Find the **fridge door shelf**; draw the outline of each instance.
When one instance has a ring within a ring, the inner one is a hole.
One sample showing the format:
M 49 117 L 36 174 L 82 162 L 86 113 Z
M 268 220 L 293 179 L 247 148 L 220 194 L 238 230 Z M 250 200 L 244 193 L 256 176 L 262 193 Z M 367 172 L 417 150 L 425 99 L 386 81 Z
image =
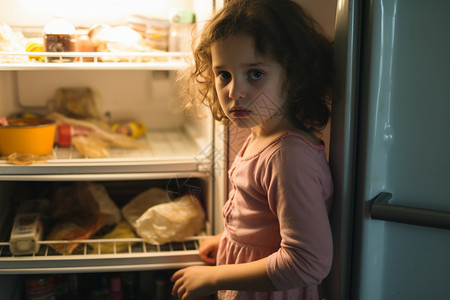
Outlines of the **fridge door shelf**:
M 147 243 L 142 239 L 138 238 L 128 239 L 97 239 L 73 241 L 43 241 L 39 242 L 40 248 L 38 252 L 31 255 L 27 255 L 15 256 L 10 253 L 8 242 L 0 242 L 0 274 L 62 273 L 79 272 L 119 271 L 136 270 L 164 269 L 177 268 L 194 265 L 204 265 L 198 256 L 199 241 L 208 236 L 192 237 L 180 242 L 172 242 L 161 245 L 155 245 Z M 61 244 L 64 243 L 76 243 L 80 245 L 71 255 L 63 255 L 58 253 L 49 246 L 52 244 Z M 89 245 L 95 244 L 100 245 L 97 253 L 93 253 Z M 102 253 L 101 246 L 106 244 L 113 249 Z M 118 249 L 118 243 L 128 243 L 126 250 Z
M 153 52 L 0 52 L 0 70 L 98 70 L 107 69 L 130 70 L 179 70 L 185 68 L 191 55 L 189 53 L 177 52 L 158 52 Z M 74 59 L 68 63 L 67 58 Z M 49 58 L 53 59 L 50 62 Z
M 61 175 L 86 174 L 104 174 L 145 173 L 180 172 L 209 172 L 211 167 L 209 149 L 210 147 L 201 145 L 208 144 L 201 140 L 197 141 L 183 133 L 178 131 L 157 131 L 148 133 L 141 141 L 143 146 L 137 149 L 129 149 L 109 148 L 109 157 L 105 158 L 85 158 L 73 147 L 54 147 L 52 155 L 53 158 L 48 160 L 44 163 L 28 165 L 15 165 L 8 163 L 4 156 L 0 161 L 0 178 L 6 180 L 16 180 L 10 175 L 36 175 L 57 174 Z

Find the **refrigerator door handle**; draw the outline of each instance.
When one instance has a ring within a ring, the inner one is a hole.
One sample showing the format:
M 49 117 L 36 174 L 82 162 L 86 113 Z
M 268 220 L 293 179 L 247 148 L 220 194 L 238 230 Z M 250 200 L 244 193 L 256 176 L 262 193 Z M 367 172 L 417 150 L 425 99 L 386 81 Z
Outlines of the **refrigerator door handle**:
M 396 222 L 421 226 L 445 229 L 450 230 L 450 212 L 444 211 L 439 211 L 412 207 L 402 206 L 389 203 L 392 198 L 392 193 L 382 192 L 372 200 L 371 212 L 371 216 L 373 219 Z

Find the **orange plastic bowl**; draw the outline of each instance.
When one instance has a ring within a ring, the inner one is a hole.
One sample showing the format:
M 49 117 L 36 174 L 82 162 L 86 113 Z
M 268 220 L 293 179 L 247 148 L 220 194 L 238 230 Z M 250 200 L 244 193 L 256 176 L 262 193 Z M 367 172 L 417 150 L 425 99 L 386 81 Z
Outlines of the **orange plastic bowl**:
M 38 118 L 17 118 L 8 120 L 8 126 L 0 126 L 0 154 L 5 156 L 15 152 L 26 154 L 43 155 L 49 154 L 52 152 L 55 136 L 56 124 L 53 120 Z

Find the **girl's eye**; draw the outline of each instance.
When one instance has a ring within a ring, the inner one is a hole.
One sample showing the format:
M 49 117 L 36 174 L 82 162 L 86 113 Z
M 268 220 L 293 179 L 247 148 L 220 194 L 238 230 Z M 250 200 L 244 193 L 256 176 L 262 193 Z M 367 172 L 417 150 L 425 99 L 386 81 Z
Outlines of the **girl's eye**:
M 261 71 L 257 70 L 251 70 L 249 73 L 249 77 L 254 80 L 257 80 L 263 77 L 264 75 L 265 74 Z
M 225 71 L 222 71 L 218 73 L 217 76 L 218 76 L 220 80 L 224 81 L 228 81 L 231 77 L 230 73 L 229 73 Z

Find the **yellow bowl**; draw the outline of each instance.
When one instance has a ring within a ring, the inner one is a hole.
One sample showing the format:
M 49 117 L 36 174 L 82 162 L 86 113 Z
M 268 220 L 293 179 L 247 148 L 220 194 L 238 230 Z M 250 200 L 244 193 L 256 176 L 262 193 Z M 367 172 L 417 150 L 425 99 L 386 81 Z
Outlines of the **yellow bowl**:
M 38 118 L 17 118 L 8 120 L 8 126 L 0 126 L 0 154 L 5 156 L 15 152 L 25 154 L 44 155 L 49 154 L 52 152 L 55 136 L 56 124 L 53 120 Z

